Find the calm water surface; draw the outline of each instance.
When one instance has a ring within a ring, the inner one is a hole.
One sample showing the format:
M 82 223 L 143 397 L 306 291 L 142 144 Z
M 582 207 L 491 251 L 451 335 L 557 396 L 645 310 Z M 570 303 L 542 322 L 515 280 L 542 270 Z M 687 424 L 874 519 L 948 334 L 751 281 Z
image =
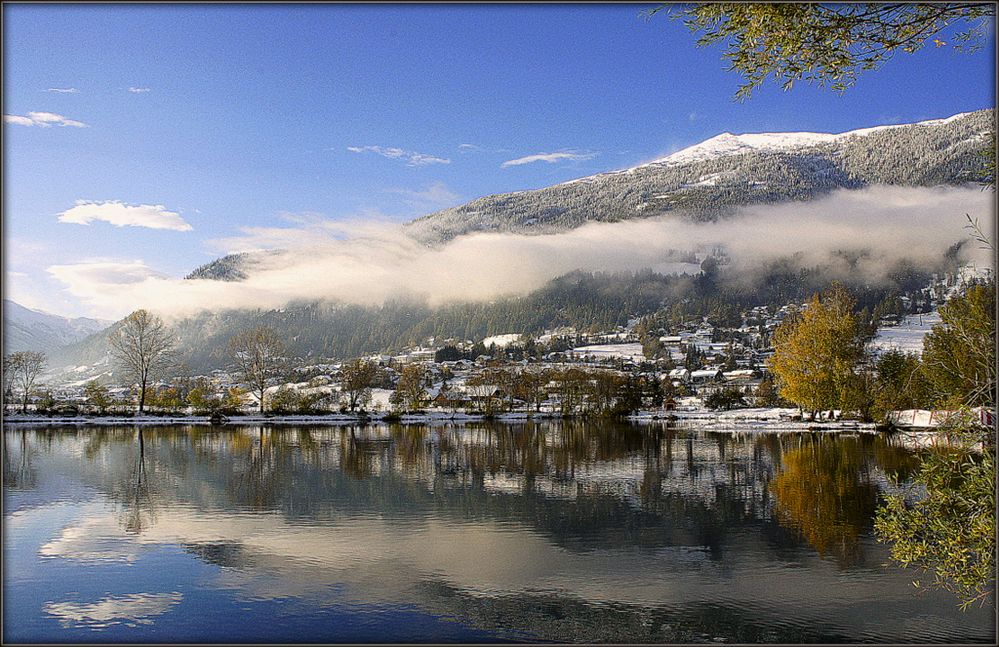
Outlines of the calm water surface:
M 887 566 L 887 549 L 872 539 L 872 520 L 880 495 L 898 488 L 886 474 L 911 474 L 915 455 L 888 437 L 793 434 L 716 434 L 694 428 L 587 423 L 510 425 L 330 427 L 189 427 L 4 430 L 4 567 L 3 634 L 4 642 L 383 642 L 992 642 L 996 629 L 992 608 L 961 611 L 946 593 L 917 595 L 910 583 L 916 574 Z

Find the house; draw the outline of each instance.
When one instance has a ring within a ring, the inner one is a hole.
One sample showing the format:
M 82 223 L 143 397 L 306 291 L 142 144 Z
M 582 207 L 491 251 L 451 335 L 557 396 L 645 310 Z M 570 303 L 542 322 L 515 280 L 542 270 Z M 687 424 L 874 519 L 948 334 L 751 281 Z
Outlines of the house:
M 454 389 L 445 384 L 436 389 L 434 394 L 430 398 L 433 405 L 440 408 L 453 409 L 464 407 L 470 404 L 470 399 L 467 393 L 460 389 Z
M 484 384 L 482 385 L 465 385 L 465 391 L 469 399 L 473 401 L 486 401 L 490 399 L 503 397 L 503 391 L 498 385 Z
M 721 377 L 722 373 L 718 368 L 707 368 L 693 371 L 690 374 L 690 381 L 695 384 L 700 383 L 704 383 L 714 381 Z
M 690 381 L 691 375 L 690 371 L 685 368 L 675 368 L 670 370 L 667 376 L 670 381 L 673 382 L 687 383 Z

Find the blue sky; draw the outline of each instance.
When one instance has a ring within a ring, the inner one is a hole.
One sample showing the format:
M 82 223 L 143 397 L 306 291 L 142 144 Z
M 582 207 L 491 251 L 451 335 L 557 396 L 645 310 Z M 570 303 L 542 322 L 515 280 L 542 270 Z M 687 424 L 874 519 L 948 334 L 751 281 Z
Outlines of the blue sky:
M 94 5 L 40 6 L 4 4 L 4 115 L 5 190 L 4 197 L 6 297 L 60 314 L 97 314 L 59 280 L 59 268 L 97 263 L 103 272 L 153 272 L 176 278 L 227 250 L 225 241 L 248 227 L 284 227 L 289 214 L 312 214 L 335 219 L 378 218 L 401 221 L 488 194 L 539 187 L 656 158 L 723 132 L 800 131 L 837 132 L 874 125 L 925 120 L 994 106 L 994 40 L 973 56 L 934 46 L 890 61 L 881 71 L 866 74 L 844 95 L 802 85 L 787 93 L 768 85 L 743 104 L 732 99 L 741 77 L 726 71 L 720 47 L 698 48 L 684 26 L 664 16 L 645 19 L 642 5 L 373 6 L 325 5 Z M 115 225 L 102 220 L 98 207 L 74 208 L 78 201 L 111 202 L 117 223 L 142 218 L 166 228 Z

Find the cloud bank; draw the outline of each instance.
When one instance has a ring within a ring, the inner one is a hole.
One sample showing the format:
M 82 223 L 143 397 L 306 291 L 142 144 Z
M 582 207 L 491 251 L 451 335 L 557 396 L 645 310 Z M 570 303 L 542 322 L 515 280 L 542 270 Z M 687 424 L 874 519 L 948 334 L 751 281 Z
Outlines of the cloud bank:
M 4 115 L 4 123 L 26 126 L 37 126 L 45 128 L 55 125 L 82 128 L 89 127 L 84 123 L 76 120 L 70 119 L 58 114 L 47 112 L 29 112 L 26 116 L 14 115 Z
M 432 306 L 452 300 L 482 300 L 527 293 L 555 277 L 577 269 L 591 271 L 676 270 L 670 258 L 671 250 L 726 248 L 738 273 L 764 261 L 797 254 L 802 265 L 828 263 L 835 253 L 869 250 L 856 261 L 856 267 L 877 282 L 900 258 L 936 263 L 953 243 L 971 240 L 965 228 L 967 213 L 985 223 L 995 222 L 991 194 L 975 188 L 918 188 L 878 187 L 861 190 L 841 190 L 816 201 L 747 207 L 730 219 L 702 225 L 673 218 L 589 224 L 562 234 L 533 236 L 499 233 L 464 235 L 441 247 L 429 248 L 408 237 L 401 226 L 382 223 L 336 221 L 317 217 L 303 218 L 291 226 L 245 228 L 239 236 L 215 241 L 221 251 L 282 249 L 254 260 L 244 281 L 183 280 L 164 277 L 140 261 L 127 261 L 118 269 L 110 261 L 61 265 L 48 269 L 72 294 L 106 316 L 120 316 L 138 307 L 148 307 L 169 315 L 188 315 L 207 308 L 279 308 L 294 300 L 333 299 L 372 305 L 403 296 L 426 298 Z M 990 255 L 971 243 L 961 253 L 981 266 L 991 266 Z
M 130 226 L 179 231 L 189 231 L 193 228 L 178 213 L 169 211 L 162 205 L 129 205 L 119 201 L 105 201 L 101 202 L 81 200 L 77 200 L 74 207 L 58 214 L 58 222 L 88 225 L 95 221 L 103 221 L 119 227 Z
M 69 88 L 49 88 L 46 90 L 47 92 L 62 93 L 77 93 L 80 91 L 76 88 L 71 87 Z

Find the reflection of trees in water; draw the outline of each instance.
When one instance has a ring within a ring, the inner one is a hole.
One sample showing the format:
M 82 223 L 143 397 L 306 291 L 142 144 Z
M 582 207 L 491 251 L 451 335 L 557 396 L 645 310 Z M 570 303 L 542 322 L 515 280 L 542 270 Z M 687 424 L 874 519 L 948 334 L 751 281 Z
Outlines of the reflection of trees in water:
M 775 617 L 727 600 L 707 604 L 695 602 L 659 606 L 622 603 L 597 604 L 569 595 L 558 595 L 542 592 L 526 592 L 516 595 L 490 596 L 463 595 L 461 590 L 442 580 L 429 580 L 419 583 L 426 594 L 420 600 L 433 613 L 467 619 L 475 626 L 501 631 L 500 637 L 511 642 L 538 642 L 573 643 L 584 639 L 591 644 L 609 643 L 630 644 L 706 644 L 721 632 L 729 642 L 749 644 L 764 643 L 802 644 L 838 644 L 850 642 L 850 637 L 830 626 L 831 622 L 808 623 L 796 622 L 775 610 Z
M 118 429 L 101 430 L 89 438 L 84 448 L 84 454 L 95 460 L 110 453 L 113 448 L 121 448 L 121 443 L 129 442 L 131 446 L 124 459 L 120 463 L 116 462 L 114 470 L 107 482 L 108 497 L 114 504 L 118 521 L 126 532 L 139 534 L 156 521 L 157 511 L 156 494 L 152 486 L 149 465 L 151 461 L 146 446 L 146 436 L 151 432 L 145 431 L 140 427 L 135 427 L 129 439 L 129 431 Z
M 232 497 L 242 507 L 263 511 L 278 508 L 290 497 L 294 500 L 297 496 L 308 497 L 308 492 L 298 492 L 294 485 L 295 475 L 299 471 L 294 461 L 303 455 L 298 449 L 299 445 L 289 444 L 288 433 L 281 429 L 262 425 L 254 428 L 248 428 L 244 433 L 232 435 L 231 442 L 239 447 L 242 457 L 228 482 Z M 314 450 L 314 443 L 309 435 L 305 445 L 306 456 Z
M 4 431 L 3 464 L 3 470 L 4 486 L 12 489 L 21 490 L 33 489 L 37 484 L 37 473 L 33 465 L 33 456 L 36 451 L 27 440 L 27 430 L 22 429 L 18 432 Z
M 415 425 L 324 427 L 205 427 L 108 430 L 91 430 L 82 441 L 85 454 L 102 473 L 99 486 L 122 505 L 124 525 L 138 533 L 154 518 L 156 500 L 177 500 L 196 508 L 267 510 L 310 521 L 378 510 L 393 518 L 422 517 L 430 513 L 459 520 L 486 519 L 521 523 L 548 535 L 556 544 L 581 548 L 616 547 L 707 546 L 717 558 L 734 529 L 760 532 L 773 548 L 792 548 L 807 540 L 822 553 L 836 553 L 849 563 L 859 533 L 868 531 L 877 485 L 871 473 L 875 465 L 904 472 L 910 453 L 880 440 L 825 437 L 818 439 L 769 434 L 740 436 L 653 425 L 643 427 L 615 422 L 544 421 L 513 425 L 489 424 L 426 427 Z M 777 522 L 793 531 L 779 534 Z
M 377 466 L 381 464 L 382 453 L 389 447 L 387 443 L 362 436 L 358 437 L 358 431 L 356 425 L 350 425 L 340 433 L 340 468 L 343 473 L 354 479 L 365 479 L 374 475 Z
M 131 471 L 128 490 L 128 497 L 125 501 L 123 513 L 123 524 L 127 532 L 140 534 L 144 528 L 155 522 L 156 511 L 150 491 L 146 467 L 145 442 L 143 431 L 141 427 L 136 430 L 138 450 Z
M 781 467 L 769 487 L 774 496 L 775 511 L 780 522 L 795 529 L 822 555 L 833 554 L 841 564 L 851 565 L 862 559 L 858 537 L 871 531 L 878 494 L 874 471 L 879 458 L 889 460 L 889 467 L 896 468 L 906 463 L 901 453 L 886 446 L 882 439 L 874 437 L 852 437 L 822 434 L 815 436 L 796 436 L 782 447 Z

